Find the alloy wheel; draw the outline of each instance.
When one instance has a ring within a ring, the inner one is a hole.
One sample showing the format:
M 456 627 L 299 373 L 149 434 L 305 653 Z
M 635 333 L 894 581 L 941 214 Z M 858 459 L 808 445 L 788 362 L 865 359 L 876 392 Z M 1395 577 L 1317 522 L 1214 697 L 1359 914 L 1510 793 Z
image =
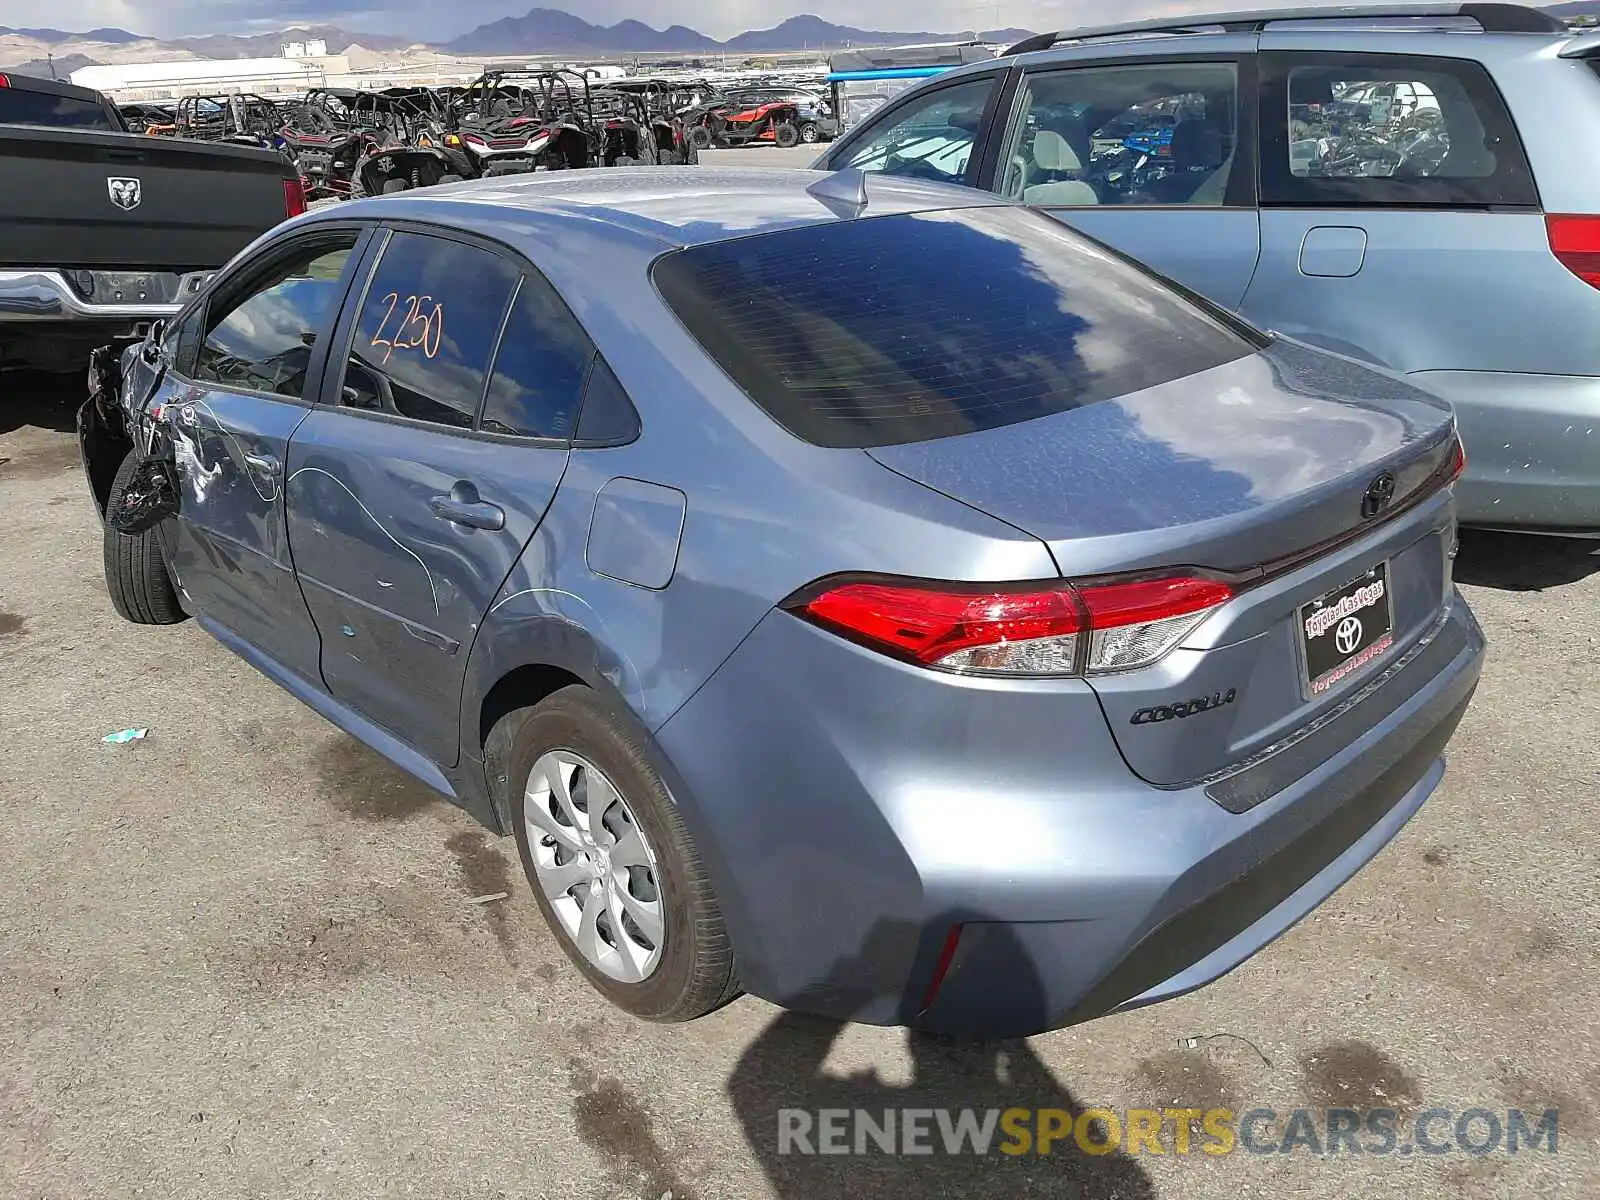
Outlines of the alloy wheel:
M 524 813 L 534 872 L 562 930 L 591 965 L 609 978 L 632 984 L 647 980 L 660 963 L 666 933 L 657 856 L 622 795 L 596 766 L 569 750 L 545 752 L 534 764 L 526 787 Z

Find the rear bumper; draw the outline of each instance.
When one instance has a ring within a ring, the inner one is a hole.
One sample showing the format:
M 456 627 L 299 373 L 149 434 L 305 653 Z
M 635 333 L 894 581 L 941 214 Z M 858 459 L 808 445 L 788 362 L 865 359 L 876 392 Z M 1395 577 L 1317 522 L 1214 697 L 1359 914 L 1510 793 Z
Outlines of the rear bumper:
M 168 318 L 176 314 L 187 299 L 199 289 L 212 272 L 151 276 L 160 292 L 160 299 L 110 299 L 103 302 L 87 299 L 74 288 L 63 271 L 44 269 L 0 271 L 0 324 L 39 322 L 77 322 L 100 325 L 113 325 Z
M 1291 927 L 1372 858 L 1419 808 L 1443 775 L 1440 755 L 1476 687 L 1485 642 L 1465 602 L 1456 596 L 1425 647 L 1389 680 L 1310 737 L 1227 778 L 1184 789 L 1157 789 L 1134 778 L 1116 751 L 1092 694 L 1075 682 L 956 681 L 884 662 L 781 613 L 770 616 L 713 679 L 657 734 L 726 915 L 747 990 L 784 1006 L 867 1023 L 912 1025 L 958 1036 L 1021 1036 L 1172 997 L 1217 979 Z M 1265 771 L 1273 793 L 1234 813 L 1212 791 Z M 936 999 L 926 1000 L 954 925 L 962 928 Z M 952 686 L 976 693 L 951 704 Z
M 1468 468 L 1456 488 L 1460 524 L 1467 526 L 1579 533 L 1600 532 L 1600 377 L 1451 371 L 1415 372 L 1406 378 L 1452 402 L 1468 457 Z

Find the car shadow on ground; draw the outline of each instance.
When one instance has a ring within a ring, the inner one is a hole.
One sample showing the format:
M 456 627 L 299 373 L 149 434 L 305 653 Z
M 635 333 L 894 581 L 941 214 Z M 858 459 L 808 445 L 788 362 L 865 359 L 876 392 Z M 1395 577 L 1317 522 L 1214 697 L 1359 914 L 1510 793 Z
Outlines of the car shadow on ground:
M 87 396 L 84 372 L 56 374 L 23 369 L 2 369 L 0 373 L 0 435 L 25 427 L 30 427 L 61 432 L 74 432 L 76 411 Z
M 1454 572 L 1457 583 L 1507 591 L 1539 591 L 1578 582 L 1600 571 L 1600 540 L 1522 534 L 1466 529 L 1460 533 L 1461 547 Z
M 727 1091 L 752 1152 L 761 1164 L 773 1194 L 788 1200 L 831 1200 L 884 1194 L 902 1200 L 1045 1195 L 1087 1200 L 1153 1200 L 1156 1192 L 1146 1171 L 1120 1148 L 1095 1145 L 1099 1153 L 1084 1153 L 1071 1132 L 1086 1109 L 1065 1085 L 1056 1079 L 1026 1040 L 964 1042 L 913 1031 L 906 1035 L 912 1066 L 909 1083 L 886 1081 L 875 1068 L 844 1075 L 823 1067 L 846 1025 L 835 1020 L 784 1011 L 746 1049 L 728 1079 Z M 956 1154 L 947 1149 L 945 1122 L 958 1130 L 963 1110 L 970 1110 L 978 1124 L 1009 1109 L 1031 1109 L 1021 1128 L 1036 1131 L 1042 1110 L 1056 1110 L 1056 1127 L 1066 1131 L 1044 1155 L 1034 1141 L 1023 1154 L 1014 1152 L 1021 1141 L 997 1123 L 987 1153 L 972 1153 L 970 1140 Z M 819 989 L 834 1005 L 873 970 L 872 936 L 860 954 L 836 967 Z M 848 1153 L 822 1153 L 821 1110 L 846 1110 L 842 1141 Z M 927 1151 L 903 1154 L 907 1113 L 934 1110 L 921 1118 Z M 874 1132 L 858 1133 L 857 1111 L 870 1115 L 873 1130 L 886 1127 L 886 1112 L 893 1114 L 892 1154 L 883 1150 Z M 1014 988 L 1040 990 L 1036 979 L 1007 979 L 995 983 L 1015 995 Z M 1097 1143 L 1108 1137 L 1105 1125 L 1092 1124 L 1091 1139 Z M 785 1135 L 810 1122 L 810 1141 Z

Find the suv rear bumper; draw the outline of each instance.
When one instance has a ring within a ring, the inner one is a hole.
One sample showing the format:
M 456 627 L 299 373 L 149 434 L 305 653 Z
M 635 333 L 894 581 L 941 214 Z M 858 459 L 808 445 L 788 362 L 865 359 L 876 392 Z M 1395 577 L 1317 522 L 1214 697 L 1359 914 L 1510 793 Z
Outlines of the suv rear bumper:
M 153 274 L 149 278 L 158 282 L 162 295 L 160 300 L 98 302 L 84 298 L 71 284 L 63 271 L 47 269 L 0 270 L 0 323 L 49 322 L 76 322 L 105 325 L 162 319 L 173 316 L 210 276 L 211 272 Z
M 1280 786 L 1245 812 L 1230 812 L 1206 785 L 1161 790 L 1137 780 L 1117 752 L 1098 706 L 1080 681 L 963 680 L 889 662 L 781 613 L 773 613 L 656 737 L 723 908 L 746 990 L 788 1007 L 866 1023 L 912 1025 L 958 1036 L 1023 1036 L 1184 993 L 1228 972 L 1296 923 L 1371 859 L 1415 813 L 1443 776 L 1441 753 L 1476 688 L 1485 642 L 1465 602 L 1456 594 L 1423 652 L 1392 677 L 1407 695 L 1401 704 L 1381 702 L 1387 683 L 1335 720 L 1345 726 L 1325 756 L 1285 775 L 1269 757 L 1238 772 L 1272 771 Z M 930 1005 L 930 989 L 959 924 L 943 981 Z
M 1453 404 L 1469 463 L 1456 488 L 1459 522 L 1464 526 L 1576 533 L 1600 533 L 1600 377 L 1457 371 L 1429 371 L 1407 375 L 1407 379 L 1440 395 Z

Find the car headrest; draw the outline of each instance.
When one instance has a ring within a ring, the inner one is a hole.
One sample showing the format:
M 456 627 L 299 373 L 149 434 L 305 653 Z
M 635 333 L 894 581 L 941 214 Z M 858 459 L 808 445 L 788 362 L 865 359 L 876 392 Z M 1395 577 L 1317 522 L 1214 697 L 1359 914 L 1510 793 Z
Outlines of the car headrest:
M 1221 166 L 1224 158 L 1222 133 L 1218 126 L 1207 120 L 1187 120 L 1179 123 L 1174 129 L 1172 143 L 1172 158 L 1176 166 L 1183 169 Z
M 1292 74 L 1290 86 L 1290 106 L 1325 105 L 1333 103 L 1334 99 L 1331 76 L 1313 70 L 1297 70 Z
M 1081 170 L 1083 165 L 1077 153 L 1063 135 L 1050 130 L 1041 130 L 1034 136 L 1033 155 L 1036 166 L 1041 170 L 1067 172 Z

